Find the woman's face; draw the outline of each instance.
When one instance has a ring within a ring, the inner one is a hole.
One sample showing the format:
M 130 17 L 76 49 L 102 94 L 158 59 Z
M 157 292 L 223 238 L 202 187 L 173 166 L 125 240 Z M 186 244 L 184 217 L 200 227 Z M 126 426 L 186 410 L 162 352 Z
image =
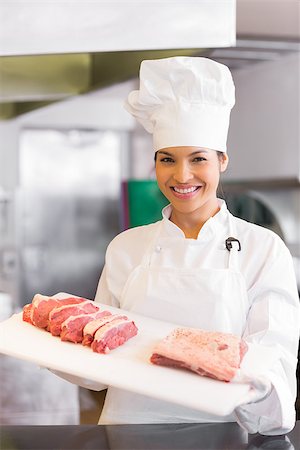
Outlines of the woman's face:
M 182 213 L 191 213 L 203 207 L 207 209 L 215 208 L 217 195 L 216 193 L 219 182 L 220 172 L 225 171 L 228 163 L 228 157 L 225 153 L 222 160 L 220 160 L 216 151 L 197 147 L 173 147 L 161 149 L 157 152 L 156 167 L 156 171 L 157 181 L 160 189 L 172 205 L 175 210 Z

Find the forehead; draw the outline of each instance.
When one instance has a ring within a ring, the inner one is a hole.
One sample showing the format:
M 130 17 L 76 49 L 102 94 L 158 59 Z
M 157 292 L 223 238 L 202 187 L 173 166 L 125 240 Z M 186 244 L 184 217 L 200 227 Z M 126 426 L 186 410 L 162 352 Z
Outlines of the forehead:
M 190 156 L 196 154 L 207 154 L 212 153 L 215 151 L 205 148 L 201 147 L 187 146 L 182 146 L 178 147 L 169 147 L 158 150 L 157 154 L 163 154 L 171 156 Z

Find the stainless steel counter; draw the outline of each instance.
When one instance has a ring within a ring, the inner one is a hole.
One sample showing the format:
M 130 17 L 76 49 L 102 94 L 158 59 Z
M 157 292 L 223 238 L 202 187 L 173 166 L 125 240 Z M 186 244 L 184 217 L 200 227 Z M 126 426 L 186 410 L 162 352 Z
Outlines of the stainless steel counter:
M 261 450 L 266 449 L 300 450 L 300 422 L 297 422 L 296 426 L 292 432 L 285 436 L 272 436 L 248 435 L 236 423 L 220 424 L 186 424 L 152 425 L 76 426 L 3 426 L 1 430 L 0 449 L 5 450 L 109 450 L 216 450 Z

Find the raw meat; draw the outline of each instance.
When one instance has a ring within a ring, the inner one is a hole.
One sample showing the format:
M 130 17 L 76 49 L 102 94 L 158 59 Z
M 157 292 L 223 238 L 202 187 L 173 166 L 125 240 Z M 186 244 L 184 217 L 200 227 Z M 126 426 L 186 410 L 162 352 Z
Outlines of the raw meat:
M 86 299 L 78 297 L 71 297 L 62 299 L 58 299 L 53 297 L 45 296 L 40 294 L 36 294 L 32 301 L 32 307 L 30 308 L 31 312 L 31 323 L 36 326 L 40 328 L 47 328 L 48 326 L 49 315 L 52 310 L 56 307 L 72 304 L 77 304 L 86 301 Z
M 121 345 L 136 334 L 138 330 L 134 322 L 128 320 L 128 317 L 124 315 L 113 314 L 109 311 L 100 309 L 93 301 L 78 297 L 70 297 L 62 299 L 36 294 L 33 299 L 32 303 L 28 304 L 23 307 L 23 320 L 37 327 L 45 329 L 50 332 L 54 336 L 60 336 L 62 341 L 68 341 L 85 345 L 89 345 L 93 343 L 93 349 L 95 352 L 106 353 L 115 348 Z
M 72 316 L 67 319 L 62 323 L 61 328 L 61 332 L 60 336 L 62 341 L 68 341 L 76 343 L 81 343 L 83 339 L 83 329 L 89 322 L 94 321 L 102 317 L 111 316 L 111 313 L 108 311 L 97 311 L 99 312 L 88 314 L 81 314 L 77 316 Z
M 127 316 L 115 315 L 110 315 L 112 316 L 100 318 L 89 323 L 84 327 L 83 332 L 83 339 L 82 344 L 88 346 L 92 344 L 96 331 L 101 327 L 113 321 L 120 319 L 128 319 Z
M 92 301 L 87 300 L 81 303 L 74 305 L 66 305 L 59 307 L 54 308 L 49 314 L 49 318 L 48 331 L 50 331 L 53 336 L 59 336 L 61 332 L 61 326 L 64 321 L 68 318 L 72 316 L 76 316 L 80 314 L 87 314 L 99 311 L 99 307 L 95 305 Z
M 239 337 L 229 333 L 211 332 L 189 328 L 177 328 L 158 344 L 154 350 L 150 360 L 154 364 L 178 368 L 184 368 L 195 372 L 200 375 L 209 377 L 224 381 L 229 381 L 234 377 L 243 357 L 247 350 L 247 344 Z
M 134 322 L 127 319 L 122 318 L 117 320 L 114 320 L 99 328 L 96 332 L 91 347 L 94 352 L 103 353 L 107 353 L 111 350 L 125 343 L 127 340 L 136 335 L 138 330 Z
M 31 303 L 29 304 L 24 305 L 23 310 L 23 317 L 22 315 L 23 321 L 24 321 L 32 324 L 31 315 L 32 304 Z

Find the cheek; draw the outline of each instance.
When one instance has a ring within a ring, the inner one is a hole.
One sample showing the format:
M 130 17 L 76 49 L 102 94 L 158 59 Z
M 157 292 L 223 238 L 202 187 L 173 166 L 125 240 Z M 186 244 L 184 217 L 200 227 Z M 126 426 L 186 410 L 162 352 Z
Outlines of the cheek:
M 157 182 L 159 185 L 163 185 L 167 180 L 168 179 L 168 175 L 166 171 L 160 168 L 156 167 L 156 176 Z
M 219 164 L 215 163 L 206 166 L 198 169 L 195 173 L 195 177 L 198 179 L 205 181 L 209 183 L 213 183 L 219 179 L 220 175 L 220 168 Z

